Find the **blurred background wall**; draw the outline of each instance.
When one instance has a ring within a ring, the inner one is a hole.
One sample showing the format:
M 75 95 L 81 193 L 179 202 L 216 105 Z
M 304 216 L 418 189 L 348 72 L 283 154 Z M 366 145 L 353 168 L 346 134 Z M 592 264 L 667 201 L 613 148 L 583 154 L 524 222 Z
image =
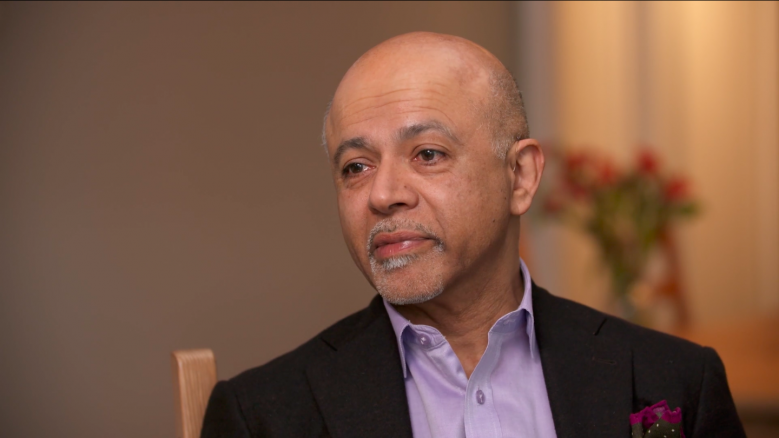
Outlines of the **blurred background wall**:
M 520 52 L 518 76 L 526 95 L 530 122 L 535 136 L 576 148 L 589 148 L 611 155 L 621 164 L 631 161 L 640 146 L 653 147 L 671 171 L 689 176 L 702 203 L 702 215 L 678 228 L 685 290 L 694 323 L 707 324 L 740 319 L 756 314 L 776 314 L 779 310 L 779 3 L 773 2 L 527 2 L 519 5 Z M 553 290 L 563 291 L 570 297 L 599 308 L 606 307 L 606 277 L 599 274 L 597 249 L 583 236 L 568 229 L 546 230 L 530 234 L 540 260 L 538 273 Z M 562 262 L 568 275 L 556 275 Z
M 779 11 L 776 3 L 545 3 L 541 2 L 297 3 L 32 3 L 0 2 L 0 430 L 8 437 L 62 436 L 169 437 L 175 435 L 169 355 L 173 349 L 209 347 L 216 351 L 220 378 L 227 378 L 294 348 L 339 318 L 366 305 L 374 293 L 355 268 L 343 244 L 327 162 L 319 145 L 322 113 L 343 73 L 362 52 L 385 39 L 412 30 L 428 30 L 464 36 L 488 48 L 514 71 L 525 94 L 532 133 L 543 140 L 593 148 L 627 162 L 641 142 L 652 145 L 671 168 L 690 176 L 705 208 L 701 217 L 678 229 L 692 322 L 699 327 L 779 312 L 779 72 Z M 554 292 L 605 309 L 608 287 L 597 266 L 596 248 L 585 237 L 554 225 L 525 221 L 523 230 L 534 279 Z M 751 350 L 779 356 L 779 344 L 750 345 Z
M 326 105 L 345 71 L 365 50 L 394 35 L 418 29 L 461 35 L 481 44 L 511 66 L 515 61 L 513 5 L 505 3 L 95 3 L 11 3 L 0 5 L 0 431 L 4 437 L 173 437 L 174 427 L 169 352 L 178 348 L 212 347 L 216 353 L 220 378 L 227 378 L 294 348 L 343 316 L 365 306 L 375 293 L 355 268 L 342 241 L 328 164 L 320 146 L 321 121 Z
M 591 151 L 612 157 L 618 166 L 630 165 L 640 148 L 652 149 L 670 172 L 687 176 L 702 206 L 700 215 L 673 228 L 678 246 L 682 298 L 690 317 L 686 329 L 658 323 L 655 327 L 716 348 L 725 364 L 731 389 L 749 437 L 779 437 L 779 199 L 779 2 L 521 2 L 517 9 L 519 54 L 516 67 L 520 88 L 524 90 L 532 135 L 567 149 Z M 525 221 L 523 234 L 535 279 L 558 293 L 600 309 L 612 310 L 609 278 L 592 237 L 543 219 L 539 220 Z M 650 310 L 658 312 L 663 302 L 655 301 Z

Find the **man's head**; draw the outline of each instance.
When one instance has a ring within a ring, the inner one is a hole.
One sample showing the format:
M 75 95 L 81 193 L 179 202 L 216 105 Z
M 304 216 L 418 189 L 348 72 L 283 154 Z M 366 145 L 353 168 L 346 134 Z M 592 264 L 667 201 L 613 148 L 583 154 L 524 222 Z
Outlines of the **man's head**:
M 520 95 L 510 74 L 494 56 L 479 46 L 461 38 L 428 33 L 412 33 L 393 38 L 371 49 L 352 66 L 339 85 L 325 121 L 324 135 L 336 186 L 341 223 L 348 248 L 358 266 L 383 297 L 398 305 L 428 301 L 450 287 L 465 286 L 512 262 L 516 271 L 519 216 L 528 210 L 543 168 L 543 157 L 535 141 L 527 139 L 527 127 Z

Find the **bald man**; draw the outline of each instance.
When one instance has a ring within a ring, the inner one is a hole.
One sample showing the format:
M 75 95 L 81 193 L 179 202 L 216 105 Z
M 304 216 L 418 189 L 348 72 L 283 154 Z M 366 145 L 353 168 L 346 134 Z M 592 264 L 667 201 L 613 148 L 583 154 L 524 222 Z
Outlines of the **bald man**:
M 339 85 L 325 119 L 323 136 L 332 172 L 343 234 L 353 260 L 378 294 L 367 308 L 342 320 L 291 353 L 215 386 L 207 410 L 202 437 L 599 437 L 644 436 L 643 428 L 662 427 L 655 435 L 696 437 L 744 436 L 718 356 L 713 350 L 639 327 L 557 297 L 536 286 L 518 254 L 520 218 L 529 209 L 544 169 L 544 156 L 536 141 L 530 138 L 519 91 L 505 67 L 486 50 L 462 38 L 428 33 L 412 33 L 393 38 L 368 51 L 349 69 Z M 650 406 L 645 416 L 660 415 L 655 425 L 633 415 Z M 663 400 L 675 411 L 665 416 Z

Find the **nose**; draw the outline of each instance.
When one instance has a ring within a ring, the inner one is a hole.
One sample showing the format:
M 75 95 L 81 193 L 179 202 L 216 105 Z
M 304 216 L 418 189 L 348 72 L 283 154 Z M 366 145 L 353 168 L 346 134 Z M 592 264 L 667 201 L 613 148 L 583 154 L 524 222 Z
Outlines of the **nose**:
M 390 215 L 399 210 L 415 208 L 419 198 L 410 181 L 404 166 L 390 162 L 384 162 L 379 165 L 374 174 L 369 199 L 369 208 L 375 213 L 381 215 Z

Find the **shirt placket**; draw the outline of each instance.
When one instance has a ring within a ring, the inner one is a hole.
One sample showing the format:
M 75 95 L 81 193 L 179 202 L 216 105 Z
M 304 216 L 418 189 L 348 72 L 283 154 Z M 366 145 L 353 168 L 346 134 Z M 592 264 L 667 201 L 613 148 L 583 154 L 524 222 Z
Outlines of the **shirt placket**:
M 464 425 L 467 438 L 500 438 L 502 434 L 498 415 L 495 407 L 491 381 L 491 376 L 499 358 L 500 349 L 503 338 L 503 333 L 490 332 L 487 349 L 468 380 L 466 392 Z

